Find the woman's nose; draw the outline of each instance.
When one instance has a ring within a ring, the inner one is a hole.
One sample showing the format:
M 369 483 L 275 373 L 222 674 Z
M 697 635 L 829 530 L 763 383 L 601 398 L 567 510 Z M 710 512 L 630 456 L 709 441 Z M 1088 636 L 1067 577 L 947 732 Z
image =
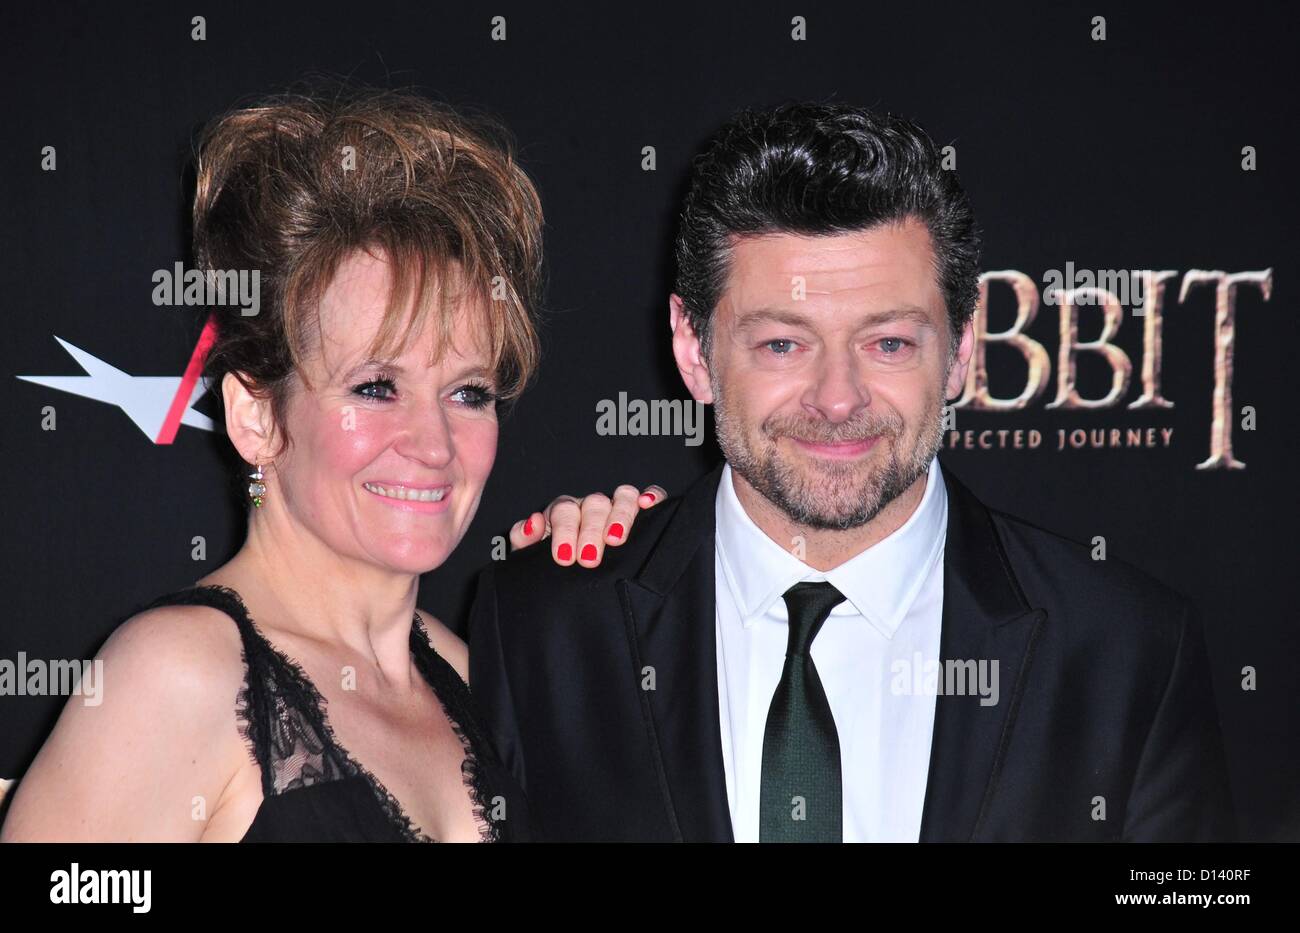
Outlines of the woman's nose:
M 438 404 L 413 406 L 407 410 L 405 423 L 399 443 L 396 447 L 398 453 L 437 468 L 445 467 L 455 456 L 454 440 L 446 414 Z

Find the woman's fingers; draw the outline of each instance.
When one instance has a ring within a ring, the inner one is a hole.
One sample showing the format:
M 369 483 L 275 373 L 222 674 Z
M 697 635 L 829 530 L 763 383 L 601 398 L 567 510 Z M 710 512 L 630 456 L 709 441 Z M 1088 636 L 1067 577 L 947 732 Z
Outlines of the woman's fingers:
M 619 546 L 625 541 L 640 508 L 638 501 L 640 493 L 636 486 L 621 485 L 615 490 L 610 512 L 603 527 L 599 531 L 602 545 Z M 597 553 L 597 564 L 603 553 L 603 548 Z
M 575 551 L 578 563 L 582 566 L 589 568 L 599 565 L 605 547 L 605 532 L 608 526 L 613 505 L 611 500 L 603 494 L 593 492 L 582 500 L 580 511 L 580 525 L 576 530 Z
M 580 500 L 572 496 L 562 495 L 553 500 L 543 512 L 535 512 L 512 526 L 509 535 L 512 551 L 533 545 L 550 536 L 552 556 L 556 563 L 566 566 L 576 564 L 590 569 L 600 565 L 606 546 L 619 546 L 625 541 L 640 510 L 653 507 L 668 497 L 663 487 L 653 484 L 641 490 L 627 483 L 615 489 L 613 500 L 600 493 L 593 493 Z
M 575 546 L 579 564 L 584 567 L 593 568 L 601 564 L 606 546 L 618 546 L 626 541 L 640 509 L 651 507 L 667 497 L 666 491 L 654 484 L 641 491 L 626 483 L 615 489 L 613 501 L 600 494 L 594 494 L 583 500 L 580 517 L 580 525 Z
M 583 503 L 571 496 L 559 496 L 546 508 L 544 515 L 552 538 L 551 549 L 553 558 L 557 563 L 567 566 L 572 564 L 577 560 L 578 552 L 576 548 L 578 532 L 582 521 Z
M 641 508 L 647 508 L 652 507 L 663 501 L 667 498 L 667 493 L 662 487 L 652 484 L 645 489 L 638 498 L 638 503 Z
M 539 512 L 534 512 L 525 519 L 515 523 L 510 530 L 509 539 L 512 550 L 517 550 L 538 543 L 546 537 L 547 533 L 545 517 Z

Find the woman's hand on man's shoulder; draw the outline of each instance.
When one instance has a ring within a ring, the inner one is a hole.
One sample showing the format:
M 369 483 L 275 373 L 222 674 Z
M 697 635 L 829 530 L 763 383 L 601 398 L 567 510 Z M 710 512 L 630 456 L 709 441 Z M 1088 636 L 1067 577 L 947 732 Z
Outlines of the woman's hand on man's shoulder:
M 651 485 L 642 490 L 626 484 L 616 488 L 612 499 L 601 493 L 592 493 L 580 499 L 566 495 L 557 496 L 542 512 L 535 512 L 512 526 L 509 537 L 512 549 L 526 548 L 551 536 L 551 550 L 553 561 L 564 566 L 577 565 L 589 569 L 600 566 L 606 547 L 618 547 L 626 541 L 637 516 L 642 510 L 652 508 L 666 499 L 668 495 L 662 487 Z

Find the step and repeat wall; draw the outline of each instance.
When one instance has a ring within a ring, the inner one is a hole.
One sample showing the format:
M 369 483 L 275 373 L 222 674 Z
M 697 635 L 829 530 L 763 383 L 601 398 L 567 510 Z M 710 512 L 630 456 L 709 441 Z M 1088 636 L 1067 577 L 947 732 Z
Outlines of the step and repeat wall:
M 207 312 L 175 285 L 191 267 L 188 212 L 194 189 L 193 143 L 210 118 L 316 73 L 417 90 L 462 109 L 489 112 L 509 127 L 545 207 L 548 280 L 539 379 L 502 422 L 497 463 L 474 524 L 449 562 L 423 579 L 420 603 L 462 631 L 475 571 L 500 556 L 509 525 L 557 495 L 656 483 L 678 493 L 719 459 L 711 418 L 663 424 L 637 414 L 688 397 L 671 359 L 667 321 L 676 220 L 692 156 L 733 111 L 792 99 L 841 100 L 902 114 L 926 127 L 963 180 L 985 234 L 975 353 L 965 391 L 949 408 L 940 460 L 990 504 L 1139 567 L 1193 599 L 1204 621 L 1242 837 L 1255 840 L 1300 839 L 1296 581 L 1293 391 L 1297 341 L 1296 129 L 1288 13 L 1280 6 L 1109 8 L 1094 4 L 863 5 L 811 3 L 605 9 L 526 4 L 295 5 L 43 9 L 5 30 L 3 185 L 2 441 L 10 478 L 3 504 L 4 549 L 0 655 L 18 675 L 0 699 L 0 779 L 22 775 L 66 699 L 20 675 L 28 659 L 89 659 L 119 622 L 157 595 L 192 583 L 228 559 L 244 540 L 244 507 L 218 409 L 197 376 Z

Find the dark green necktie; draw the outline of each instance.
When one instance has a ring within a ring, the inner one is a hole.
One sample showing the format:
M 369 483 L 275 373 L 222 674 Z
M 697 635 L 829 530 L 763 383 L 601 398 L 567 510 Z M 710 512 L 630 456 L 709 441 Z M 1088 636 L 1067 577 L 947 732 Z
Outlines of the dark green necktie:
M 789 613 L 788 645 L 782 676 L 772 699 L 764 732 L 760 803 L 760 842 L 842 842 L 842 793 L 840 753 L 838 737 L 826 695 L 810 655 L 811 644 L 834 606 L 845 599 L 829 582 L 799 583 L 783 594 Z

